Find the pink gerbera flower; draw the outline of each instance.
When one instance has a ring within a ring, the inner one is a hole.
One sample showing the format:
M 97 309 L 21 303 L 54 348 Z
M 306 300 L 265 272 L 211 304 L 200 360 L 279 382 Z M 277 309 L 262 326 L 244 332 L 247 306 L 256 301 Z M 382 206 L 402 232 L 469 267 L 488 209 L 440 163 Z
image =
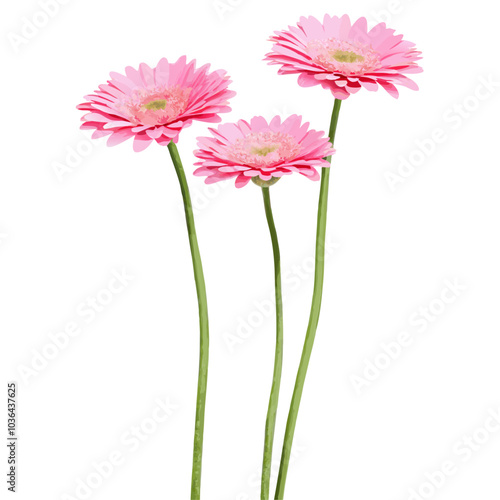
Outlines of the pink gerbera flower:
M 323 133 L 308 129 L 309 123 L 301 123 L 302 117 L 293 114 L 282 123 L 279 116 L 274 117 L 269 124 L 263 117 L 254 117 L 249 123 L 243 120 L 233 123 L 219 125 L 217 129 L 209 129 L 214 137 L 202 137 L 197 139 L 200 149 L 195 151 L 194 155 L 202 160 L 194 165 L 201 166 L 193 173 L 198 176 L 207 176 L 205 182 L 209 184 L 236 177 L 235 186 L 240 188 L 244 186 L 252 179 L 261 186 L 263 182 L 269 185 L 278 181 L 280 177 L 297 172 L 313 180 L 319 180 L 319 175 L 315 167 L 330 167 L 329 162 L 325 158 L 335 152 L 330 143 Z
M 191 125 L 193 120 L 216 123 L 220 121 L 219 113 L 230 111 L 227 100 L 236 93 L 227 89 L 230 81 L 225 71 L 220 70 L 209 73 L 209 64 L 196 69 L 196 61 L 187 62 L 185 55 L 175 63 L 170 63 L 163 57 L 154 69 L 143 63 L 136 69 L 127 66 L 124 75 L 112 72 L 110 80 L 91 95 L 84 97 L 88 100 L 77 108 L 89 112 L 82 117 L 82 129 L 95 129 L 92 138 L 98 138 L 108 135 L 107 146 L 114 146 L 134 136 L 134 151 L 143 151 L 153 140 L 162 145 L 166 145 L 172 141 L 177 142 L 180 130 Z
M 398 97 L 397 83 L 417 91 L 418 85 L 402 73 L 417 73 L 423 71 L 416 62 L 421 53 L 414 48 L 414 44 L 403 40 L 403 35 L 394 35 L 394 30 L 386 28 L 385 23 L 381 23 L 368 31 L 366 18 L 360 18 L 352 25 L 347 14 L 340 18 L 325 15 L 323 23 L 313 17 L 302 17 L 297 27 L 290 26 L 288 31 L 277 31 L 270 39 L 275 42 L 271 52 L 266 55 L 266 60 L 271 64 L 280 64 L 279 74 L 299 74 L 298 83 L 304 87 L 320 85 L 330 90 L 336 99 L 345 99 L 363 87 L 371 91 L 377 91 L 380 84 L 392 97 Z

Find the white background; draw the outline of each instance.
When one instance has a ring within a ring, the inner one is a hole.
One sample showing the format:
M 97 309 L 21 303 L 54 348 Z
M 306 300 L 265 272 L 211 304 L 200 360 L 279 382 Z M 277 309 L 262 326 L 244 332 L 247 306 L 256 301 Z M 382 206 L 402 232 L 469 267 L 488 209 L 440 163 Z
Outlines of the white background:
M 237 0 L 176 2 L 71 0 L 20 46 L 12 42 L 41 10 L 36 0 L 6 3 L 2 17 L 2 165 L 0 173 L 0 287 L 3 380 L 19 381 L 19 456 L 18 499 L 43 500 L 78 498 L 75 487 L 114 452 L 122 453 L 123 461 L 88 497 L 94 499 L 189 498 L 198 352 L 197 305 L 179 188 L 166 148 L 153 144 L 143 153 L 132 152 L 132 140 L 112 149 L 78 131 L 81 113 L 74 108 L 113 72 L 144 62 L 154 66 L 163 55 L 174 62 L 181 54 L 229 71 L 237 94 L 223 120 L 301 113 L 317 129 L 327 129 L 333 101 L 330 93 L 320 87 L 300 89 L 294 76 L 279 76 L 262 61 L 271 33 L 297 21 L 302 14 L 367 16 L 370 26 L 382 19 L 422 49 L 424 73 L 414 76 L 421 88 L 417 93 L 403 88 L 397 101 L 384 92 L 360 92 L 342 104 L 332 173 L 328 233 L 335 247 L 327 263 L 323 309 L 297 427 L 295 460 L 289 471 L 286 499 L 419 500 L 409 490 L 442 500 L 497 499 L 499 495 L 500 432 L 480 430 L 500 405 L 499 320 L 500 286 L 498 119 L 499 110 L 498 23 L 491 1 L 479 0 L 465 8 L 450 0 L 369 0 L 355 1 Z M 257 500 L 265 418 L 271 381 L 274 343 L 274 314 L 262 315 L 254 303 L 266 304 L 273 294 L 272 252 L 259 190 L 252 184 L 238 191 L 229 182 L 207 190 L 202 179 L 189 176 L 208 288 L 211 329 L 211 352 L 203 476 L 203 500 Z M 319 184 L 294 175 L 271 188 L 281 247 L 285 296 L 285 362 L 274 457 L 278 462 L 286 417 L 308 318 L 312 287 L 311 271 Z M 114 271 L 125 269 L 134 279 L 89 325 L 77 312 L 79 305 L 105 288 Z M 83 331 L 33 376 L 23 377 L 19 371 L 51 343 L 49 335 L 59 332 L 76 320 Z M 167 398 L 178 407 L 133 453 L 120 437 L 153 416 L 157 398 Z M 183 131 L 179 145 L 187 172 L 191 172 L 196 137 L 207 132 L 203 123 Z M 389 364 L 381 348 L 406 331 L 413 341 Z M 454 462 L 455 470 L 434 493 L 425 482 L 446 461 Z M 388 365 L 356 392 L 353 381 L 374 360 Z M 402 158 L 419 164 L 391 191 L 386 172 L 398 173 Z M 54 166 L 67 163 L 68 148 L 86 153 L 59 181 Z M 446 279 L 465 287 L 450 305 L 439 301 Z M 435 309 L 432 322 L 419 318 L 419 307 Z M 445 134 L 439 145 L 430 143 L 436 128 Z M 486 444 L 459 444 L 466 434 Z M 419 153 L 416 141 L 425 141 L 428 154 Z M 481 80 L 497 82 L 488 92 Z M 231 350 L 227 339 L 240 340 Z M 241 327 L 250 319 L 257 327 Z

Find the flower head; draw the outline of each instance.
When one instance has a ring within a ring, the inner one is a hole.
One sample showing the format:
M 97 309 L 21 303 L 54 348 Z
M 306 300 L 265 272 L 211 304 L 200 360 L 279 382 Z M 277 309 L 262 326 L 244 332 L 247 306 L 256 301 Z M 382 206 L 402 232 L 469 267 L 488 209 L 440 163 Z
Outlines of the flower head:
M 398 98 L 398 91 L 395 85 L 402 85 L 417 91 L 419 87 L 403 73 L 417 73 L 422 71 L 417 62 L 421 53 L 415 49 L 413 43 L 403 40 L 402 35 L 395 35 L 393 30 L 386 28 L 385 23 L 381 23 L 368 31 L 366 18 L 360 18 L 352 26 L 348 16 L 338 17 L 325 15 L 323 23 L 313 17 L 302 17 L 296 28 L 291 26 L 285 31 L 277 31 L 271 38 L 274 44 L 271 52 L 266 55 L 266 60 L 271 64 L 281 65 L 278 74 L 299 74 L 298 83 L 304 87 L 319 85 L 330 90 L 336 99 L 345 99 L 362 88 L 372 91 L 377 91 L 379 85 L 394 97 Z
M 184 128 L 190 126 L 193 120 L 216 123 L 220 121 L 219 113 L 230 111 L 227 100 L 236 93 L 227 89 L 230 81 L 225 72 L 220 70 L 209 73 L 210 64 L 196 69 L 196 61 L 187 62 L 185 55 L 173 64 L 162 58 L 154 69 L 143 63 L 137 69 L 127 67 L 124 75 L 112 72 L 110 80 L 91 95 L 85 96 L 87 102 L 80 104 L 77 108 L 89 112 L 82 117 L 82 129 L 94 129 L 93 139 L 109 135 L 107 146 L 114 146 L 134 136 L 134 151 L 142 151 L 154 140 L 163 146 L 172 141 L 177 142 L 180 131 Z
M 217 129 L 210 129 L 213 137 L 198 137 L 198 145 L 200 149 L 195 151 L 195 156 L 202 161 L 195 164 L 200 167 L 193 173 L 198 176 L 207 176 L 205 182 L 208 184 L 236 177 L 236 187 L 243 187 L 252 179 L 258 182 L 273 183 L 283 176 L 297 172 L 313 180 L 319 180 L 319 175 L 315 167 L 329 167 L 329 163 L 325 158 L 335 152 L 330 143 L 323 133 L 308 129 L 309 123 L 302 124 L 301 116 L 293 115 L 282 122 L 279 116 L 274 117 L 269 123 L 262 117 L 254 117 L 249 123 L 243 120 L 233 123 L 219 125 Z

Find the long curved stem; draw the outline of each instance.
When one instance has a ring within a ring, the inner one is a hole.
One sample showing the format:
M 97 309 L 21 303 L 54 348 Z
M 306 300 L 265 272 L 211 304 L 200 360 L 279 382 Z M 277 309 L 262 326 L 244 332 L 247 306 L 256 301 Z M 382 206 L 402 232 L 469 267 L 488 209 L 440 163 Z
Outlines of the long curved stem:
M 322 297 L 324 274 L 325 241 L 330 170 L 329 168 L 323 168 L 322 172 L 317 222 L 315 265 L 315 273 L 313 295 L 309 321 L 304 345 L 297 375 L 287 422 L 276 491 L 275 500 L 283 500 L 286 480 L 297 418 L 303 390 L 308 367 L 313 347 L 319 319 Z M 332 145 L 334 142 L 341 102 L 336 98 L 332 114 L 329 135 Z M 327 160 L 331 162 L 331 155 Z
M 266 216 L 272 242 L 274 261 L 275 292 L 276 312 L 276 341 L 273 379 L 266 420 L 264 450 L 261 486 L 261 500 L 268 500 L 269 496 L 272 456 L 275 427 L 281 378 L 283 358 L 283 314 L 281 280 L 280 253 L 276 229 L 273 217 L 270 198 L 269 187 L 262 187 L 262 191 L 264 202 Z
M 179 181 L 183 199 L 188 233 L 198 300 L 200 332 L 200 349 L 195 428 L 193 458 L 191 494 L 191 500 L 200 500 L 203 444 L 205 410 L 209 355 L 209 331 L 207 298 L 203 271 L 200 253 L 198 245 L 192 206 L 188 185 L 178 150 L 174 142 L 170 142 L 168 147 Z

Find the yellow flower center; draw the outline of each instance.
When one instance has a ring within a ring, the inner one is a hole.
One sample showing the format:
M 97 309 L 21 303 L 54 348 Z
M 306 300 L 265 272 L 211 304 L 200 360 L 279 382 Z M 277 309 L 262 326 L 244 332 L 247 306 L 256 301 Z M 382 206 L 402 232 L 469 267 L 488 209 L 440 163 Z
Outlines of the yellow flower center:
M 276 145 L 271 145 L 273 146 L 267 146 L 257 147 L 259 146 L 252 147 L 250 152 L 259 156 L 266 156 L 270 153 L 274 152 L 280 146 Z
M 154 100 L 144 105 L 145 108 L 149 110 L 158 110 L 165 109 L 166 107 L 167 102 L 164 98 L 159 100 Z
M 363 56 L 359 55 L 354 52 L 350 51 L 336 50 L 337 51 L 333 52 L 332 57 L 337 61 L 343 63 L 351 63 L 360 62 L 364 61 L 365 58 Z

